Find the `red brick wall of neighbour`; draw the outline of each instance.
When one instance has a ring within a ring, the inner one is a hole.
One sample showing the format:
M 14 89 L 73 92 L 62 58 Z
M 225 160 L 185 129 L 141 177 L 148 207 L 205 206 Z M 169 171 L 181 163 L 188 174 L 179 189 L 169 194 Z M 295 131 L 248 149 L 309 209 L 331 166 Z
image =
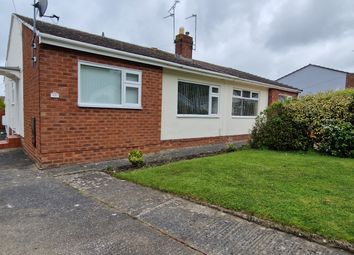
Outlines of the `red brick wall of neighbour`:
M 291 92 L 279 90 L 277 89 L 269 89 L 268 96 L 268 105 L 272 105 L 271 104 L 278 101 L 279 94 L 280 95 L 284 95 L 293 96 L 291 97 L 296 98 L 298 95 L 298 93 Z
M 2 116 L 5 115 L 5 110 L 4 109 L 0 109 L 0 129 L 4 128 L 2 121 Z
M 346 88 L 354 88 L 354 74 L 347 74 L 346 81 Z
M 27 27 L 23 26 L 23 70 L 24 92 L 24 138 L 22 142 L 24 150 L 37 162 L 40 162 L 40 151 L 41 147 L 40 138 L 40 122 L 39 109 L 40 105 L 39 96 L 39 71 L 39 65 L 32 66 L 32 50 L 31 46 L 32 38 L 32 33 Z M 36 119 L 36 147 L 33 146 L 32 141 L 32 134 L 31 121 L 32 117 Z M 37 51 L 37 57 L 38 55 L 38 49 Z M 39 46 L 36 48 L 39 49 Z

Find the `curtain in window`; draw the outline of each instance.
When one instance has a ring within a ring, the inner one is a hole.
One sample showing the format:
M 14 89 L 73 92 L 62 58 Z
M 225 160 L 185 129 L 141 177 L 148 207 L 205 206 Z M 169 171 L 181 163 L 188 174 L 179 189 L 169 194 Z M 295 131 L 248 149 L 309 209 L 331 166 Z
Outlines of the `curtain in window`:
M 252 100 L 243 99 L 243 116 L 255 116 L 257 115 L 258 101 Z
M 112 70 L 104 68 L 95 67 L 91 66 L 81 65 L 80 76 L 80 102 L 84 103 L 103 104 L 121 104 L 121 93 L 122 89 L 121 78 L 122 73 L 118 70 Z
M 238 98 L 233 98 L 232 101 L 232 115 L 235 116 L 242 116 L 242 99 Z
M 245 99 L 237 98 L 233 98 L 232 107 L 232 115 L 235 116 L 257 116 L 258 102 L 257 100 Z
M 209 86 L 194 84 L 182 82 L 178 82 L 178 114 L 191 114 L 208 115 L 209 111 Z

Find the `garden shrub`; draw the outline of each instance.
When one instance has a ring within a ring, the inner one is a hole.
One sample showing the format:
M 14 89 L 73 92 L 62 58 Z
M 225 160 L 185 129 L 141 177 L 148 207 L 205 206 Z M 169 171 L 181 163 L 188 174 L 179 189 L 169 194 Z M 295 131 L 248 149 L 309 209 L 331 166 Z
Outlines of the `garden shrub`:
M 5 109 L 5 105 L 4 100 L 0 98 L 0 110 L 1 110 Z
M 305 96 L 301 98 L 282 103 L 275 103 L 269 107 L 257 117 L 255 125 L 251 133 L 251 146 L 255 148 L 260 148 L 264 147 L 277 150 L 306 150 L 312 147 L 320 152 L 332 155 L 344 157 L 352 156 L 353 146 L 353 136 L 352 136 L 354 121 L 354 89 L 348 89 L 343 91 L 320 93 L 315 95 Z
M 143 158 L 143 153 L 139 150 L 132 150 L 128 155 L 128 159 L 129 161 L 133 166 L 140 167 L 145 165 L 144 156 Z
M 237 148 L 235 144 L 231 143 L 229 143 L 228 145 L 227 143 L 226 152 L 233 152 L 237 151 Z
M 275 103 L 269 107 L 257 117 L 255 125 L 251 133 L 251 147 L 256 148 L 260 148 L 264 147 L 276 150 L 307 150 L 311 143 L 310 142 L 306 129 L 302 124 L 295 121 L 293 117 L 294 113 L 290 108 L 288 108 L 286 103 L 282 103 Z
M 331 155 L 341 157 L 354 157 L 354 128 L 352 124 L 348 122 L 339 123 L 331 122 L 321 127 L 321 133 L 319 133 L 317 138 L 318 142 L 315 144 L 315 148 L 319 151 Z

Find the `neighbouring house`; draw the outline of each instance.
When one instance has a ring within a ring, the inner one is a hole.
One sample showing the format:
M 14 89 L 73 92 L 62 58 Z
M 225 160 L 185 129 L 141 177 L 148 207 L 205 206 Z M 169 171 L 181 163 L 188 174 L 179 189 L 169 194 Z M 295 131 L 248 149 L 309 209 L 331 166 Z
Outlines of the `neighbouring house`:
M 35 54 L 37 61 L 32 64 L 32 19 L 14 14 L 12 18 L 7 54 L 6 66 L 0 69 L 6 76 L 6 99 L 12 101 L 11 107 L 6 107 L 7 128 L 21 137 L 23 149 L 41 167 L 80 163 L 95 162 L 119 158 L 126 158 L 129 151 L 139 149 L 146 153 L 160 152 L 164 150 L 224 143 L 248 139 L 250 130 L 255 122 L 255 117 L 281 94 L 296 96 L 301 90 L 284 84 L 230 68 L 220 66 L 192 59 L 192 49 L 193 39 L 186 33 L 182 32 L 176 36 L 176 50 L 174 54 L 151 48 L 143 47 L 76 30 L 38 21 Z
M 301 95 L 312 94 L 329 91 L 342 90 L 348 88 L 354 88 L 354 74 L 343 71 L 321 66 L 317 65 L 309 64 L 282 77 L 276 80 L 287 85 L 302 89 Z

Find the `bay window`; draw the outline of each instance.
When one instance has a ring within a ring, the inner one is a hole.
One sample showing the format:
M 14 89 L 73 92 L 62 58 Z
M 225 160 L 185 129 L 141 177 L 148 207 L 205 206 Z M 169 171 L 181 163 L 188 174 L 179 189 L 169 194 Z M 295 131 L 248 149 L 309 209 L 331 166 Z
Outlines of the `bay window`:
M 79 65 L 79 88 L 78 95 L 79 93 L 78 102 L 79 106 L 84 107 L 115 108 L 141 108 L 141 72 L 137 70 L 132 70 L 96 64 L 91 64 L 80 62 Z
M 259 94 L 258 92 L 254 92 L 247 90 L 241 90 L 235 89 L 234 91 L 233 89 L 232 106 L 232 116 L 256 116 L 258 113 L 258 106 Z
M 204 85 L 187 82 L 178 81 L 178 100 L 177 113 L 180 115 L 204 115 L 217 116 L 219 109 L 219 87 L 215 86 Z

